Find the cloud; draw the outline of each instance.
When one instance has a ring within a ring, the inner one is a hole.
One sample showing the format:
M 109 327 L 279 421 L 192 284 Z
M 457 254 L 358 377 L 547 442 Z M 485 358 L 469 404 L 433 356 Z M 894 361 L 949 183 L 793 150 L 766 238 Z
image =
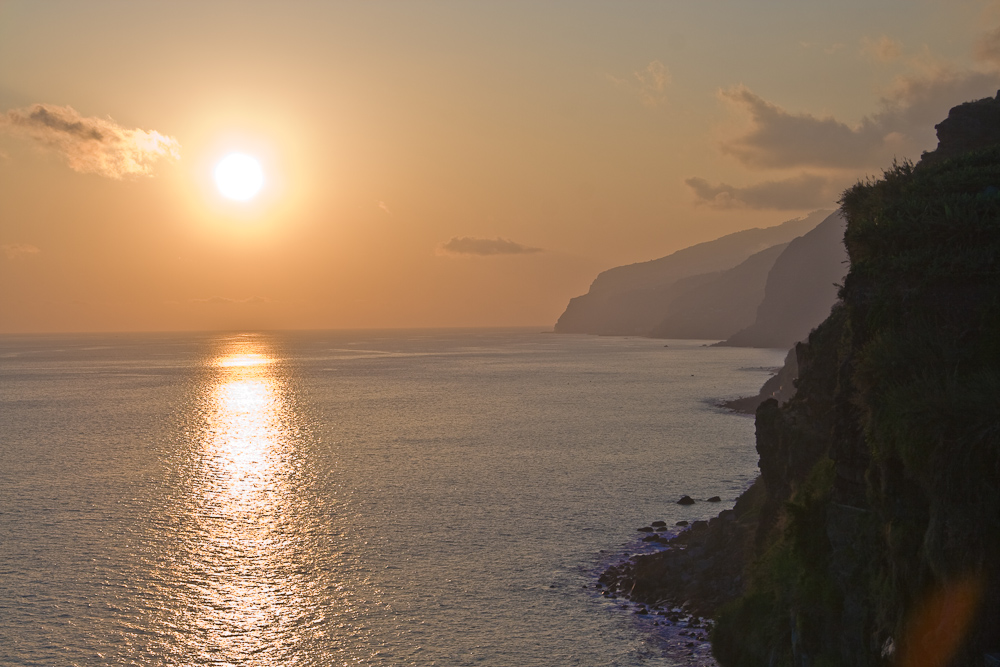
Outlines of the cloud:
M 687 179 L 685 183 L 693 190 L 699 203 L 722 209 L 739 208 L 785 210 L 796 210 L 811 209 L 830 205 L 836 200 L 839 193 L 827 177 L 814 174 L 803 173 L 798 176 L 783 180 L 771 180 L 745 187 L 738 187 L 723 183 L 713 185 L 704 179 L 695 177 Z
M 13 259 L 30 257 L 36 255 L 42 251 L 35 246 L 24 243 L 9 243 L 0 245 L 0 249 L 8 259 Z
M 109 118 L 84 117 L 71 107 L 42 104 L 36 104 L 30 107 L 9 110 L 0 117 L 0 131 L 30 138 L 40 145 L 61 154 L 73 170 L 83 173 L 92 173 L 118 180 L 127 176 L 147 175 L 152 173 L 153 164 L 161 158 L 180 159 L 180 145 L 177 140 L 152 130 L 126 129 Z
M 541 248 L 528 247 L 510 240 L 503 239 L 499 237 L 495 239 L 486 239 L 470 237 L 453 237 L 451 240 L 441 246 L 441 250 L 449 254 L 461 254 L 485 256 L 507 254 L 526 254 L 542 252 Z
M 1000 72 L 959 71 L 951 67 L 935 65 L 917 75 L 898 77 L 881 101 L 881 109 L 852 126 L 829 116 L 822 117 L 806 113 L 792 113 L 760 97 L 742 85 L 719 92 L 720 97 L 749 117 L 750 128 L 741 135 L 723 142 L 720 149 L 749 168 L 790 168 L 803 167 L 853 169 L 886 166 L 894 157 L 917 159 L 923 150 L 933 149 L 935 136 L 933 126 L 947 115 L 950 108 L 960 103 L 993 95 L 1000 86 Z
M 257 305 L 270 302 L 265 297 L 257 296 L 240 299 L 236 299 L 218 296 L 201 299 L 192 299 L 191 303 L 219 305 Z
M 378 208 L 379 208 L 389 215 L 392 215 L 392 212 L 384 201 L 378 201 Z
M 1000 28 L 997 28 L 982 35 L 975 43 L 973 49 L 973 55 L 977 60 L 994 65 L 1000 65 Z
M 634 77 L 638 82 L 640 99 L 648 106 L 656 106 L 666 101 L 665 90 L 672 79 L 669 71 L 666 66 L 658 60 L 653 60 L 644 69 L 634 73 Z
M 883 34 L 879 39 L 866 38 L 862 39 L 861 53 L 872 61 L 884 63 L 896 61 L 902 57 L 902 43 L 892 39 Z
M 633 72 L 631 77 L 621 78 L 610 74 L 606 75 L 609 80 L 617 86 L 638 95 L 644 105 L 654 107 L 666 103 L 666 90 L 672 80 L 671 74 L 666 66 L 658 60 L 653 60 L 641 70 Z
M 792 114 L 758 96 L 742 85 L 720 92 L 720 97 L 750 115 L 751 129 L 743 135 L 724 143 L 721 150 L 750 167 L 780 168 L 807 166 L 858 167 L 870 164 L 886 139 L 875 122 L 867 116 L 858 127 L 851 127 L 831 117 L 817 117 L 810 114 Z

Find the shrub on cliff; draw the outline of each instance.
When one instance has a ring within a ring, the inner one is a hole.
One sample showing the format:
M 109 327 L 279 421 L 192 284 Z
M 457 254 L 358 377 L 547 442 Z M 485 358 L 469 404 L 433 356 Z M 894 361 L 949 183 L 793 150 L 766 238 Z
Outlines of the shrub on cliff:
M 773 401 L 763 403 L 757 412 L 758 445 L 771 511 L 765 513 L 745 595 L 720 613 L 713 643 L 722 665 L 902 664 L 916 652 L 924 652 L 929 664 L 980 664 L 983 652 L 1000 650 L 1000 203 L 1000 148 L 995 146 L 918 165 L 897 163 L 879 179 L 862 182 L 845 192 L 842 204 L 848 223 L 845 240 L 852 265 L 841 292 L 843 305 L 812 335 L 801 362 L 798 394 L 780 409 Z

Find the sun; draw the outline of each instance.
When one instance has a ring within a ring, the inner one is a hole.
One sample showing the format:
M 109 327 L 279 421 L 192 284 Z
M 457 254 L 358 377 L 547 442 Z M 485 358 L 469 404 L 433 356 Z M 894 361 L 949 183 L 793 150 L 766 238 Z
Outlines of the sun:
M 233 153 L 228 155 L 219 162 L 214 171 L 215 180 L 218 188 L 222 195 L 230 199 L 241 201 L 247 201 L 257 195 L 264 183 L 264 174 L 259 162 L 251 156 L 240 153 Z

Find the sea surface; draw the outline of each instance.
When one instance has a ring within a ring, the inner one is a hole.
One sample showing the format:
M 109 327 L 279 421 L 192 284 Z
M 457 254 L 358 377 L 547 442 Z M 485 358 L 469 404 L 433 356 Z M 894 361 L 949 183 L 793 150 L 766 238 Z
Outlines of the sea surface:
M 643 547 L 636 529 L 653 521 L 709 518 L 730 505 L 757 474 L 752 419 L 715 407 L 717 400 L 755 393 L 785 351 L 705 347 L 702 342 L 543 334 L 535 329 L 199 334 L 0 336 L 0 665 L 377 665 L 451 666 L 678 665 L 643 618 L 598 595 L 593 580 L 603 565 Z M 674 502 L 685 493 L 701 500 L 718 494 L 724 501 L 681 507 Z

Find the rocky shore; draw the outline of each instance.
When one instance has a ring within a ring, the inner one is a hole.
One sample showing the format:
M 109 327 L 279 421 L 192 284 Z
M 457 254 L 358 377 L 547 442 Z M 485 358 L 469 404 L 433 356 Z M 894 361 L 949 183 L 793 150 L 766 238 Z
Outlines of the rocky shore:
M 734 599 L 741 592 L 743 563 L 756 528 L 751 506 L 753 493 L 742 497 L 734 509 L 724 511 L 709 521 L 696 521 L 671 538 L 655 536 L 665 549 L 656 553 L 635 556 L 619 564 L 610 566 L 600 577 L 598 582 L 605 595 L 620 595 L 649 608 L 679 608 L 698 617 L 710 619 L 723 604 Z
M 998 96 L 959 106 L 938 127 L 939 147 L 919 164 L 896 164 L 879 179 L 860 183 L 845 193 L 842 206 L 848 222 L 845 240 L 852 265 L 832 314 L 793 350 L 798 372 L 794 394 L 784 402 L 766 396 L 756 409 L 756 442 L 761 476 L 730 510 L 707 522 L 698 522 L 665 543 L 662 552 L 638 556 L 608 567 L 598 582 L 608 596 L 625 596 L 645 612 L 711 617 L 712 653 L 723 667 L 834 665 L 881 667 L 885 665 L 976 666 L 1000 661 L 1000 502 L 997 484 L 1000 466 L 1000 191 L 1000 92 Z

